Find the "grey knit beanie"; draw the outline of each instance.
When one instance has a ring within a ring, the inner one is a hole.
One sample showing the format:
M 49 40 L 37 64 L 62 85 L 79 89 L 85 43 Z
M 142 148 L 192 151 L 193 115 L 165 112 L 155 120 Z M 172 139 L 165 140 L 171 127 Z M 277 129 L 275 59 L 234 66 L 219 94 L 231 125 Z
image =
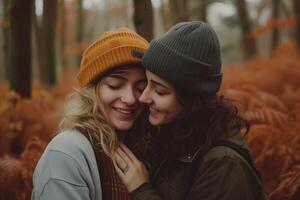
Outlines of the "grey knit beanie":
M 161 37 L 152 41 L 151 42 L 149 47 L 145 52 L 142 59 L 142 63 L 145 68 L 165 80 L 169 82 L 176 88 L 188 94 L 214 95 L 220 88 L 222 77 L 221 70 L 222 60 L 221 62 L 220 48 L 218 38 L 214 30 L 210 26 L 203 22 L 199 21 L 195 21 L 191 22 L 182 22 L 177 24 L 173 27 Z

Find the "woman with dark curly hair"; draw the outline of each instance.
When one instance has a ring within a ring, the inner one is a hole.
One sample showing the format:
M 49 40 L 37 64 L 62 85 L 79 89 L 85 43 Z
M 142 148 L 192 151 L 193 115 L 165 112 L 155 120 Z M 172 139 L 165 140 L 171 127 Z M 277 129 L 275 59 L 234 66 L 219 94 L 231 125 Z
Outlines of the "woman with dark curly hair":
M 239 116 L 236 108 L 232 106 L 223 97 L 216 96 L 222 81 L 220 48 L 217 35 L 211 27 L 202 22 L 184 22 L 176 25 L 161 37 L 151 42 L 149 47 L 145 52 L 142 59 L 142 63 L 146 70 L 147 86 L 140 97 L 140 101 L 146 103 L 149 107 L 149 122 L 158 128 L 158 132 L 152 134 L 152 141 L 148 148 L 148 168 L 123 144 L 115 153 L 115 167 L 121 179 L 125 184 L 133 199 L 149 199 L 154 200 L 167 199 L 178 200 L 187 199 L 218 200 L 255 200 L 266 199 L 260 180 L 259 175 L 253 166 L 250 150 L 244 141 L 243 136 L 247 133 L 249 126 L 247 122 Z

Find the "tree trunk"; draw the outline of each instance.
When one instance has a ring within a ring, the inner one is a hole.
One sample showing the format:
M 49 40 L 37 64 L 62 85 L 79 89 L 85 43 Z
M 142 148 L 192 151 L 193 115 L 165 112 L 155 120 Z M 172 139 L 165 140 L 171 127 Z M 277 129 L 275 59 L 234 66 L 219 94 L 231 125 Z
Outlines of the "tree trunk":
M 60 34 L 60 53 L 61 65 L 63 68 L 67 66 L 67 59 L 65 54 L 66 40 L 66 25 L 67 27 L 66 18 L 66 9 L 65 2 L 64 0 L 60 0 L 60 8 L 59 6 L 60 14 L 60 28 L 59 26 Z
M 10 44 L 11 56 L 10 64 L 11 62 L 11 75 L 10 84 L 11 88 L 21 95 L 23 97 L 31 97 L 31 21 L 33 0 L 16 0 L 12 1 L 11 0 L 10 11 L 11 38 Z
M 78 16 L 77 21 L 77 31 L 76 38 L 78 46 L 80 49 L 81 50 L 77 52 L 79 52 L 76 59 L 77 60 L 76 62 L 78 67 L 80 66 L 81 56 L 82 56 L 82 52 L 81 52 L 83 48 L 83 39 L 84 27 L 83 29 L 84 19 L 83 2 L 83 0 L 78 0 L 77 11 Z
M 300 7 L 300 1 L 298 0 L 293 0 L 294 14 L 295 14 L 296 26 L 295 31 L 296 29 L 295 37 L 298 50 L 300 51 L 300 11 L 299 13 Z
M 45 55 L 44 51 L 45 51 L 43 39 L 42 39 L 43 37 L 42 32 L 43 34 L 42 27 L 42 23 L 39 23 L 38 17 L 36 14 L 35 9 L 35 5 L 33 5 L 33 10 L 32 14 L 33 18 L 33 28 L 35 43 L 37 67 L 37 75 L 38 75 L 37 79 L 41 81 L 43 83 L 47 83 L 47 77 L 46 75 L 47 73 L 45 65 L 45 59 L 44 55 Z
M 181 23 L 183 21 L 188 21 L 189 19 L 189 15 L 188 2 L 190 1 L 182 0 L 178 2 L 180 3 L 179 10 L 181 11 L 180 14 L 180 19 Z
M 186 21 L 190 20 L 189 19 L 189 16 L 188 1 L 184 0 L 169 0 L 170 2 L 170 6 L 172 15 L 173 23 L 175 24 L 179 22 Z
M 52 86 L 56 84 L 57 80 L 56 71 L 56 51 L 55 44 L 56 42 L 55 37 L 56 29 L 57 7 L 57 0 L 44 0 L 43 3 L 43 39 L 45 52 L 45 66 L 47 74 L 47 84 Z
M 280 39 L 279 30 L 277 26 L 274 26 L 272 30 L 272 40 L 271 45 L 273 51 L 278 45 Z M 272 0 L 272 11 L 273 19 L 275 20 L 279 19 L 279 6 L 280 0 Z
M 9 31 L 10 27 L 9 22 L 9 0 L 4 0 L 3 3 L 4 11 L 4 15 L 3 32 L 3 53 L 4 51 L 3 58 L 3 64 L 4 68 L 5 80 L 10 80 L 10 65 L 9 60 L 10 62 L 9 56 L 9 52 L 10 52 L 9 48 L 10 44 L 9 45 L 10 39 L 10 35 Z
M 242 42 L 242 47 L 244 54 L 245 58 L 248 59 L 254 57 L 257 53 L 257 48 L 255 39 L 251 36 L 249 34 L 251 31 L 251 22 L 250 22 L 245 0 L 236 0 L 236 5 L 238 13 L 240 20 L 241 32 L 243 37 Z
M 151 0 L 134 0 L 134 24 L 136 28 L 137 33 L 138 33 L 147 40 L 150 41 L 152 40 L 153 36 L 153 10 L 151 2 Z
M 202 0 L 200 4 L 200 20 L 205 21 L 203 22 L 207 22 L 207 7 L 208 3 L 207 0 Z
M 160 14 L 161 14 L 164 26 L 164 28 L 163 32 L 168 31 L 166 30 L 170 30 L 168 29 L 173 26 L 172 14 L 170 9 L 170 5 L 169 1 L 167 2 L 162 1 L 161 4 L 160 10 Z

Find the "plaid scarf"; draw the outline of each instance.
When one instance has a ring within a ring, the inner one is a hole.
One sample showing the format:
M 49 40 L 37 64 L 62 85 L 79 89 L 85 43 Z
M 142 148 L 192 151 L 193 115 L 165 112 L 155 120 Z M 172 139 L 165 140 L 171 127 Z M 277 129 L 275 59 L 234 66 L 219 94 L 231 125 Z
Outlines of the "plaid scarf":
M 94 148 L 95 155 L 98 167 L 100 177 L 101 181 L 102 193 L 102 199 L 105 200 L 130 200 L 130 196 L 125 186 L 120 179 L 115 169 L 111 159 L 102 151 L 97 149 L 98 148 Z
M 97 164 L 100 177 L 102 194 L 102 199 L 105 200 L 130 200 L 130 195 L 127 190 L 125 186 L 122 182 L 116 171 L 112 161 L 103 151 L 102 149 L 98 147 L 92 142 L 90 137 L 85 132 L 81 130 L 81 131 L 85 137 L 89 140 L 92 145 L 94 152 Z

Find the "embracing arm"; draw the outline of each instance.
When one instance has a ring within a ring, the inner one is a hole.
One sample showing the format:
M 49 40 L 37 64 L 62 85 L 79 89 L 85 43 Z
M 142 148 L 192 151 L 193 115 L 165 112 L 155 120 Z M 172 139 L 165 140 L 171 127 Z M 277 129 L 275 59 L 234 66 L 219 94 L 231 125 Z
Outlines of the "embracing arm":
M 196 170 L 195 174 L 195 178 L 185 198 L 187 200 L 201 199 L 204 200 L 228 200 L 237 199 L 235 200 L 243 199 L 245 190 L 243 183 L 240 179 L 244 179 L 243 174 L 240 174 L 241 170 L 239 165 L 237 161 L 230 158 L 223 158 L 221 159 L 213 160 L 201 167 Z M 136 190 L 132 192 L 133 199 L 146 200 L 159 200 L 168 199 L 170 198 L 165 198 L 156 190 L 149 184 L 144 184 Z
M 250 188 L 252 187 L 249 182 L 252 176 L 247 166 L 238 158 L 227 156 L 219 156 L 221 157 L 214 158 L 204 162 L 200 161 L 197 161 L 192 185 L 190 186 L 184 199 L 189 200 L 199 199 L 206 200 L 230 200 L 234 199 L 238 200 L 251 199 L 255 199 L 253 192 Z M 128 190 L 131 192 L 132 199 L 141 200 L 158 200 L 169 199 L 170 197 L 161 195 L 163 194 L 158 190 L 153 188 L 151 184 L 147 182 L 148 180 L 141 183 L 132 190 Z M 136 174 L 132 176 L 132 180 L 137 180 L 142 175 Z M 126 180 L 126 174 L 123 173 L 121 179 L 127 181 L 127 183 L 131 183 L 129 179 Z

